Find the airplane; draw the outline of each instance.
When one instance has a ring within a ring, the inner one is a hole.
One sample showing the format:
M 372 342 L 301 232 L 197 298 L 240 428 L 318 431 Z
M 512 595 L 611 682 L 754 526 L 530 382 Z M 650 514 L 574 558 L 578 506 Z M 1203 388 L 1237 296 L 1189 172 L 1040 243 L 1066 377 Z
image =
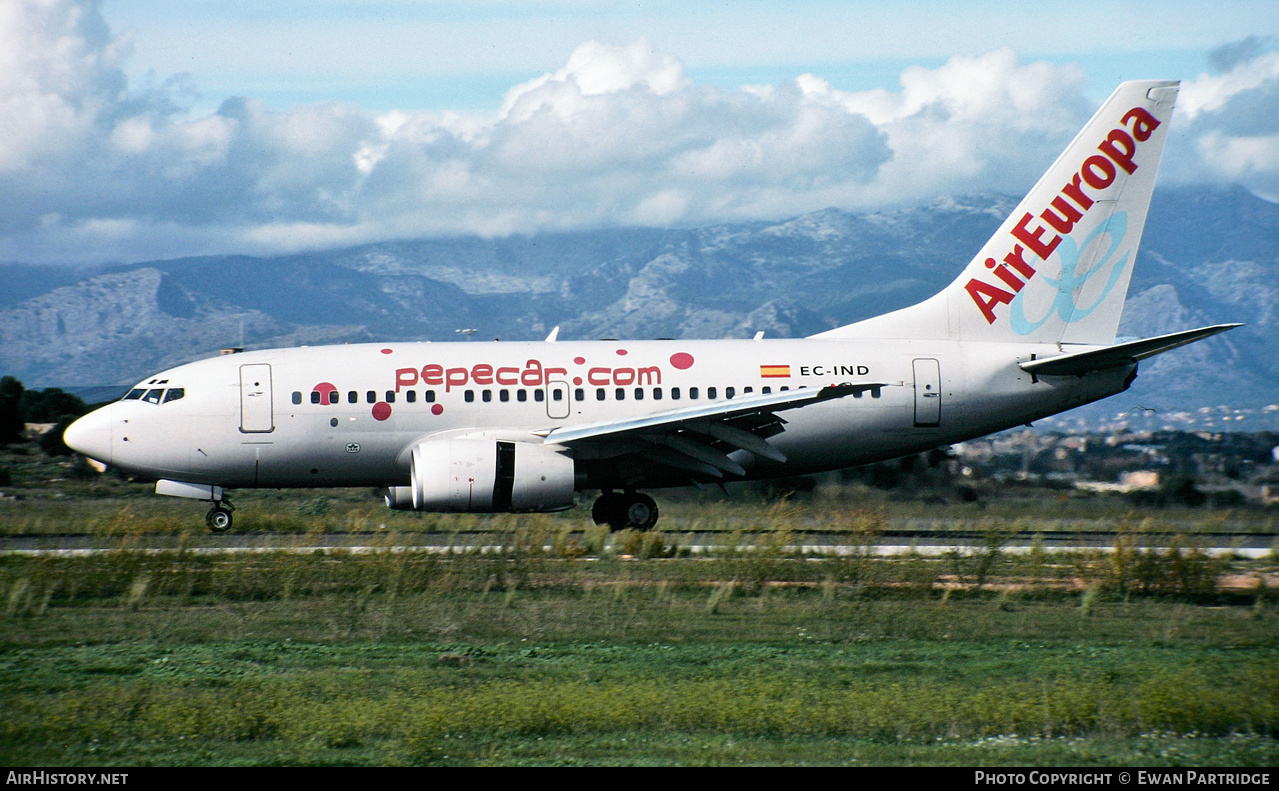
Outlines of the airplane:
M 78 419 L 65 431 L 65 443 L 87 457 L 157 481 L 155 493 L 211 502 L 205 522 L 215 532 L 233 526 L 228 489 L 287 487 L 379 487 L 389 508 L 437 512 L 549 512 L 574 508 L 576 492 L 598 490 L 591 517 L 613 529 L 652 529 L 660 516 L 649 489 L 810 474 L 905 456 L 1014 427 L 1122 392 L 1134 381 L 1141 360 L 1241 325 L 1222 324 L 1118 343 L 1116 334 L 1178 89 L 1177 81 L 1131 81 L 1120 85 L 950 286 L 918 304 L 801 339 L 559 341 L 557 328 L 543 342 L 401 342 L 246 351 L 188 363 L 146 378 L 121 399 Z

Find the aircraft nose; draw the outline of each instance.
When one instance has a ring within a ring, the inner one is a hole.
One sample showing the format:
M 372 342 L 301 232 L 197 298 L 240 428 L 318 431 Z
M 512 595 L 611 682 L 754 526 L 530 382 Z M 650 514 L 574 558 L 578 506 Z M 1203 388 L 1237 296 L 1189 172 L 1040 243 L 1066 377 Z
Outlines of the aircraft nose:
M 74 421 L 64 432 L 64 442 L 74 450 L 88 457 L 104 463 L 112 463 L 112 429 L 107 407 L 97 410 Z

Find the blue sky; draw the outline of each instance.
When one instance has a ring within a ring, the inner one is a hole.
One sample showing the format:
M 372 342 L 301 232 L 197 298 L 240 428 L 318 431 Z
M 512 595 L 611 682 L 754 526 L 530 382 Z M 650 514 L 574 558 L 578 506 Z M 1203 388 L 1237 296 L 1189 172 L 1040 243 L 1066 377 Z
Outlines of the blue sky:
M 1210 68 L 1208 53 L 1224 43 L 1279 30 L 1279 9 L 1272 0 L 1215 3 L 1193 2 L 883 2 L 815 1 L 705 3 L 691 2 L 441 2 L 402 0 L 275 0 L 266 3 L 243 0 L 107 0 L 102 12 L 113 29 L 132 35 L 131 79 L 190 72 L 202 95 L 194 107 L 211 112 L 225 96 L 256 96 L 276 110 L 304 102 L 349 101 L 371 110 L 496 110 L 509 87 L 558 68 L 577 46 L 590 39 L 623 46 L 641 38 L 680 59 L 690 80 L 732 88 L 748 83 L 777 83 L 811 71 L 845 92 L 897 87 L 900 72 L 909 65 L 938 66 L 954 55 L 975 56 L 1007 45 L 1025 58 L 1077 64 L 1085 70 L 1088 94 L 1099 101 L 1124 78 L 1193 78 Z
M 638 224 L 675 225 L 786 217 L 831 206 L 859 210 L 921 203 L 982 189 L 1017 194 L 1029 187 L 1113 87 L 1126 78 L 1172 78 L 1184 81 L 1161 175 L 1164 184 L 1239 185 L 1269 199 L 1279 197 L 1279 2 L 874 3 L 862 2 L 409 2 L 405 0 L 18 0 L 0 7 L 0 260 L 76 264 L 214 253 L 268 254 L 393 238 L 470 233 L 489 235 Z

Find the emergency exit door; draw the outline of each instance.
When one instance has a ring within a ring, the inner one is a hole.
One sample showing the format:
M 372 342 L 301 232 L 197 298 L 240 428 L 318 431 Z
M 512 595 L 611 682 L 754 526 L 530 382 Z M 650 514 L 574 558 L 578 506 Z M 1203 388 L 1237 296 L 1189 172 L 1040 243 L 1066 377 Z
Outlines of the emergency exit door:
M 568 383 L 563 380 L 549 380 L 545 386 L 545 401 L 548 417 L 554 419 L 563 419 L 569 417 L 571 409 L 570 398 L 570 391 Z
M 913 363 L 915 402 L 914 426 L 919 427 L 936 427 L 940 425 L 940 420 L 942 396 L 939 364 L 936 359 L 915 359 Z

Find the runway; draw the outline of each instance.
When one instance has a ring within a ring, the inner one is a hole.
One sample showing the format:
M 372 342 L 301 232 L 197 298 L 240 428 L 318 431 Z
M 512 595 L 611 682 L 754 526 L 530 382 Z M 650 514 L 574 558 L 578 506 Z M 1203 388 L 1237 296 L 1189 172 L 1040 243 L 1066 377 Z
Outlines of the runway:
M 847 556 L 861 553 L 878 556 L 917 555 L 928 557 L 998 551 L 1010 553 L 1089 551 L 1114 551 L 1117 545 L 1145 550 L 1194 549 L 1216 556 L 1258 559 L 1274 555 L 1279 537 L 1270 532 L 1250 531 L 1120 533 L 1112 530 L 986 531 L 967 529 L 936 530 L 907 528 L 882 530 L 870 537 L 848 532 L 820 531 L 792 531 L 784 545 L 788 551 L 810 556 Z M 105 552 L 138 551 L 146 553 L 188 552 L 195 554 L 346 552 L 356 554 L 383 552 L 456 552 L 498 554 L 512 551 L 516 537 L 488 530 L 400 533 L 378 530 L 310 534 L 248 533 L 182 535 L 157 533 L 115 538 L 83 533 L 59 533 L 0 537 L 0 555 L 87 556 Z M 666 531 L 665 538 L 690 555 L 713 555 L 730 549 L 752 551 L 758 538 L 771 537 L 768 533 L 683 532 Z M 574 531 L 563 540 L 581 542 L 583 533 Z M 548 542 L 542 549 L 552 553 L 556 548 Z

